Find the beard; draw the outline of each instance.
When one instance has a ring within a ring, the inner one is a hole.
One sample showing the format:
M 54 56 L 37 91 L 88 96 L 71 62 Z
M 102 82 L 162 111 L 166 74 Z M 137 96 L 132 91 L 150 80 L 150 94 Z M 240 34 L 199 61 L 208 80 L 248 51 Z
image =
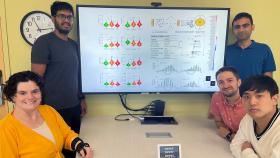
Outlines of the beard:
M 226 93 L 228 92 L 223 92 L 224 96 L 228 97 L 232 97 L 236 95 L 238 91 L 236 90 L 231 92 Z
M 70 32 L 72 28 L 71 26 L 70 29 L 65 29 L 60 26 L 62 25 L 59 25 L 56 21 L 54 24 L 56 29 L 57 29 L 59 33 L 66 35 L 68 35 Z
M 62 34 L 68 35 L 70 32 L 70 30 L 60 29 L 62 28 L 57 28 L 58 32 Z

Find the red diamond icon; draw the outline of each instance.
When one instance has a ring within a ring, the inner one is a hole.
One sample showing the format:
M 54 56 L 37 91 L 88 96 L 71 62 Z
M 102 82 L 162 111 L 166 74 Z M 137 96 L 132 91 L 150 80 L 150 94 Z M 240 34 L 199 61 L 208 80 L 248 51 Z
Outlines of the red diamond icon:
M 137 46 L 141 47 L 142 45 L 141 41 L 140 40 L 137 42 Z
M 139 59 L 137 62 L 138 65 L 140 66 L 142 63 L 143 62 Z
M 120 86 L 120 83 L 118 82 L 117 81 L 116 86 Z
M 142 22 L 141 24 L 140 19 L 137 24 L 138 27 L 140 28 L 142 26 Z
M 139 79 L 137 82 L 138 85 L 141 85 L 142 83 Z
M 120 26 L 118 22 L 115 24 L 115 27 L 119 28 Z
M 118 47 L 121 45 L 117 42 L 116 44 L 115 42 L 115 46 Z
M 120 65 L 120 61 L 118 59 L 115 63 L 117 66 Z

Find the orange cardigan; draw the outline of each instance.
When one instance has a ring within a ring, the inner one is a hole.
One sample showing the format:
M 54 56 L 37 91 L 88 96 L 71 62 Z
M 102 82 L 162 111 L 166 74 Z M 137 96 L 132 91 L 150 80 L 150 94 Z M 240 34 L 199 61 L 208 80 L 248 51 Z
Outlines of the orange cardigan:
M 56 110 L 51 107 L 47 105 L 41 105 L 38 107 L 41 115 L 50 129 L 54 137 L 56 143 L 54 144 L 53 142 L 29 128 L 24 125 L 15 118 L 11 113 L 1 120 L 0 125 L 0 158 L 62 158 L 64 157 L 61 152 L 63 147 L 64 148 L 71 150 L 71 144 L 72 140 L 78 136 L 75 132 L 71 130 L 69 126 L 65 123 L 63 119 Z

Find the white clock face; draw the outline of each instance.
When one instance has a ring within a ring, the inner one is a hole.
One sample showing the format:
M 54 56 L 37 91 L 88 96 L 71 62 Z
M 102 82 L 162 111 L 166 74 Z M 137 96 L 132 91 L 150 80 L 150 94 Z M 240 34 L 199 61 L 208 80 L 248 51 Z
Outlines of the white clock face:
M 21 26 L 21 33 L 24 39 L 31 45 L 33 45 L 36 39 L 42 35 L 53 31 L 54 29 L 54 25 L 52 21 L 50 16 L 46 13 L 39 11 L 34 11 L 29 13 L 22 19 Z

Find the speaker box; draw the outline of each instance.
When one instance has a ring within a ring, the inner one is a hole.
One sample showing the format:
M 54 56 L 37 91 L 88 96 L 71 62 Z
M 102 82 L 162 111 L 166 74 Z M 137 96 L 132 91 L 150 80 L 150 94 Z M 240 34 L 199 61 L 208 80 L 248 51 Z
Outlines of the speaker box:
M 153 107 L 151 111 L 151 115 L 154 116 L 163 116 L 164 114 L 165 102 L 161 100 L 154 100 L 156 101 L 152 101 L 152 107 Z

